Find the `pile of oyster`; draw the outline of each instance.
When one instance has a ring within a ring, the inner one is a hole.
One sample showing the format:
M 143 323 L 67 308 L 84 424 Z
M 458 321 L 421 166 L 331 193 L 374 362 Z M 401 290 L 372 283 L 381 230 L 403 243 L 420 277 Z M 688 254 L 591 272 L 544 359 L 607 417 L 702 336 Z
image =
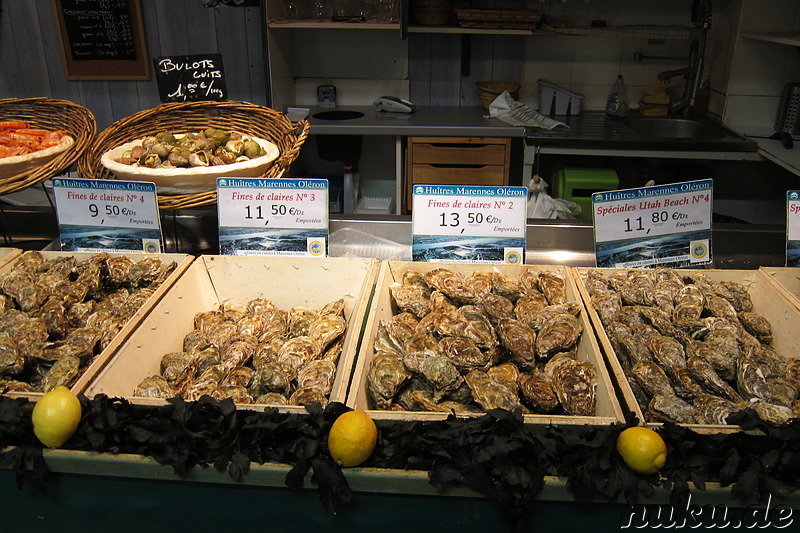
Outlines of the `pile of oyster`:
M 589 295 L 647 421 L 667 421 L 679 423 L 726 424 L 730 415 L 750 406 L 765 420 L 781 424 L 800 414 L 800 359 L 786 359 L 772 347 L 772 328 L 767 319 L 756 312 L 746 287 L 734 281 L 715 281 L 703 273 L 684 274 L 668 268 L 634 270 L 622 269 L 607 275 L 596 269 L 587 270 L 584 281 Z
M 498 408 L 512 411 L 518 409 L 524 413 L 594 415 L 596 379 L 593 363 L 577 360 L 576 350 L 583 328 L 579 318 L 581 304 L 567 301 L 564 278 L 556 273 L 521 267 L 518 280 L 498 271 L 476 271 L 465 277 L 451 269 L 437 268 L 425 273 L 412 269 L 405 272 L 401 281 L 389 287 L 393 305 L 393 317 L 380 321 L 374 343 L 374 356 L 368 371 L 367 384 L 371 407 L 375 409 L 472 413 Z
M 151 256 L 135 262 L 126 256 L 111 256 L 103 252 L 80 261 L 71 256 L 60 256 L 48 259 L 39 251 L 25 251 L 10 270 L 0 276 L 0 380 L 0 391 L 26 392 L 46 392 L 60 385 L 70 386 L 83 372 L 95 355 L 99 354 L 175 268 L 175 262 L 165 263 L 161 258 Z
M 266 155 L 266 150 L 256 141 L 250 137 L 240 133 L 211 128 L 196 132 L 191 132 L 181 135 L 168 131 L 161 132 L 153 136 L 143 139 L 141 143 L 133 147 L 114 160 L 118 163 L 149 168 L 175 168 L 204 167 L 222 165 L 245 161 Z
M 164 398 L 180 396 L 192 402 L 207 394 L 219 400 L 229 398 L 240 404 L 301 405 L 317 403 L 326 406 L 334 381 L 337 362 L 342 351 L 347 322 L 344 316 L 344 299 L 329 302 L 319 310 L 296 306 L 288 311 L 276 308 L 273 302 L 265 298 L 256 298 L 244 304 L 224 302 L 217 309 L 198 313 L 194 318 L 194 329 L 184 337 L 182 351 L 166 353 L 160 360 L 160 374 L 147 377 L 133 391 L 134 396 Z

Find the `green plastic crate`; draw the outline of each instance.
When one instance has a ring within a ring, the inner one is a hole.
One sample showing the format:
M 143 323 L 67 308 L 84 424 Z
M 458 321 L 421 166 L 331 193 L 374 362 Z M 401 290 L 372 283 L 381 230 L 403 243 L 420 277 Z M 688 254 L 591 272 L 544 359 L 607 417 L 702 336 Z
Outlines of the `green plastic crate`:
M 607 168 L 577 168 L 569 167 L 560 170 L 553 175 L 552 196 L 574 202 L 581 207 L 581 212 L 577 217 L 581 219 L 592 220 L 592 204 L 591 197 L 592 193 L 617 189 L 619 185 L 619 180 L 615 170 Z

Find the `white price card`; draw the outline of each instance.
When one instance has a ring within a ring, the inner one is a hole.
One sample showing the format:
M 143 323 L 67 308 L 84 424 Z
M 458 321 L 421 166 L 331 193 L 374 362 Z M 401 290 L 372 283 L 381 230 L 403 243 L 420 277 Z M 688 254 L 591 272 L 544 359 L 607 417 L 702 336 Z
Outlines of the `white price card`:
M 800 265 L 800 191 L 795 190 L 787 191 L 787 226 L 786 257 L 786 266 L 795 267 Z
M 327 245 L 329 214 L 329 187 L 327 179 L 218 178 L 217 182 L 220 253 L 226 255 L 275 255 L 325 257 L 327 253 Z
M 648 187 L 592 193 L 596 257 L 597 266 L 626 268 L 662 266 L 677 267 L 705 264 L 712 262 L 711 245 L 711 230 L 713 183 L 711 179 Z
M 523 264 L 524 260 L 527 214 L 527 187 L 501 186 L 426 185 L 418 184 L 413 187 L 412 221 L 412 260 L 422 261 Z
M 52 182 L 60 235 L 61 249 L 66 251 L 109 252 L 133 252 L 160 253 L 163 248 L 163 243 L 155 184 L 150 182 L 61 178 L 54 178 Z

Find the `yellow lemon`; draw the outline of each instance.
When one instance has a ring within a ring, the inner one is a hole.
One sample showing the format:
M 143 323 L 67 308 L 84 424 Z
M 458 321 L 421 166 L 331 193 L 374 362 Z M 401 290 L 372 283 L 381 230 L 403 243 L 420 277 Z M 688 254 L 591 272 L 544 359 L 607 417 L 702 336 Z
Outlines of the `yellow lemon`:
M 344 467 L 351 467 L 359 465 L 369 457 L 375 446 L 377 438 L 377 428 L 373 420 L 362 410 L 354 410 L 346 412 L 339 416 L 332 426 L 328 436 L 328 448 L 332 458 Z
M 43 445 L 52 448 L 60 447 L 73 435 L 77 428 L 81 419 L 81 404 L 77 397 L 65 386 L 59 386 L 43 395 L 35 404 L 32 414 L 32 421 L 34 433 Z
M 632 470 L 644 474 L 653 474 L 660 470 L 665 464 L 667 455 L 667 447 L 662 437 L 656 432 L 649 428 L 636 426 L 628 428 L 621 432 L 616 443 L 616 448 L 626 463 Z

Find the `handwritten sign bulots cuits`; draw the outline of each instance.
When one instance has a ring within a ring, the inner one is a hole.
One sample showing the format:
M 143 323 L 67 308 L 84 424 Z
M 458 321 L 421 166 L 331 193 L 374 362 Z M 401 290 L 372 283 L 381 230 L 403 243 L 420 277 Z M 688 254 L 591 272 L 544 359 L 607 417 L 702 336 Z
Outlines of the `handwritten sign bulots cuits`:
M 153 58 L 161 102 L 176 102 L 210 100 L 216 100 L 221 101 L 227 99 L 227 92 L 222 63 L 222 56 L 218 54 L 190 55 Z

